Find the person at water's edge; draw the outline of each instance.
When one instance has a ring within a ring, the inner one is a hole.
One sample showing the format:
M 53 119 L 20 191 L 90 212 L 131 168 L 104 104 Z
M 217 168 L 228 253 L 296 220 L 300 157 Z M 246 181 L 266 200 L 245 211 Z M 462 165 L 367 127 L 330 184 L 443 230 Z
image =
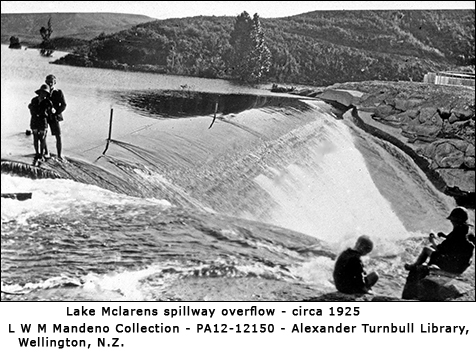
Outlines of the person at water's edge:
M 63 121 L 63 117 L 62 113 L 66 108 L 67 105 L 62 90 L 55 88 L 56 82 L 56 77 L 51 74 L 46 77 L 45 82 L 48 85 L 50 93 L 50 99 L 53 105 L 53 108 L 48 120 L 49 125 L 51 130 L 51 134 L 55 136 L 56 140 L 57 157 L 60 161 L 63 159 L 62 154 L 62 142 L 60 122 Z M 45 143 L 45 156 L 49 156 L 47 145 Z
M 468 221 L 469 217 L 468 212 L 464 207 L 456 207 L 450 214 L 447 219 L 453 224 L 453 230 L 447 235 L 441 232 L 436 236 L 431 232 L 429 238 L 431 245 L 424 247 L 417 259 L 413 264 L 405 264 L 405 269 L 412 270 L 424 264 L 429 259 L 427 266 L 440 269 L 444 271 L 456 274 L 461 274 L 471 265 L 474 248 L 475 236 L 469 229 L 471 225 Z M 445 240 L 438 244 L 436 241 L 437 236 Z
M 35 151 L 35 160 L 37 161 L 43 158 L 42 152 L 46 150 L 46 138 L 48 127 L 48 117 L 50 116 L 53 105 L 49 98 L 50 94 L 49 87 L 44 83 L 39 89 L 34 92 L 38 95 L 33 98 L 28 106 L 31 116 L 30 125 L 33 135 L 33 143 Z
M 338 291 L 348 294 L 358 294 L 371 293 L 371 288 L 377 282 L 379 277 L 377 273 L 373 272 L 367 275 L 364 269 L 364 266 L 361 257 L 371 252 L 373 248 L 373 243 L 368 236 L 362 235 L 357 240 L 354 248 L 349 248 L 340 254 L 336 261 L 333 273 L 334 282 Z

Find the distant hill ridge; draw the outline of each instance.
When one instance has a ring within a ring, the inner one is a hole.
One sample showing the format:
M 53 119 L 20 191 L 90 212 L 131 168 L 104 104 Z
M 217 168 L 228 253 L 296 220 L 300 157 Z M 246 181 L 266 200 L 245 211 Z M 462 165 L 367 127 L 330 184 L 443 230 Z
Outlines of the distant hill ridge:
M 42 41 L 38 30 L 43 26 L 46 26 L 49 18 L 51 17 L 53 29 L 52 39 L 60 37 L 67 37 L 85 40 L 89 40 L 104 32 L 108 34 L 120 31 L 142 23 L 156 20 L 153 18 L 142 15 L 114 13 L 17 13 L 13 14 L 1 14 L 1 39 L 2 43 L 8 43 L 9 38 L 13 35 L 19 37 L 22 43 L 38 43 Z
M 423 81 L 423 75 L 430 71 L 453 70 L 463 66 L 475 67 L 475 10 L 414 10 L 366 11 L 316 11 L 294 16 L 270 19 L 262 18 L 261 22 L 272 57 L 272 63 L 269 78 L 272 82 L 305 84 L 324 86 L 339 82 L 379 80 L 401 81 Z M 54 32 L 52 36 L 94 39 L 85 45 L 78 46 L 74 54 L 58 62 L 63 64 L 156 72 L 215 78 L 230 78 L 230 72 L 225 59 L 230 47 L 230 34 L 233 29 L 235 17 L 202 16 L 161 20 L 154 20 L 145 16 L 134 17 L 141 23 L 132 25 L 130 15 L 104 14 L 53 14 L 52 19 Z M 45 13 L 43 18 L 26 17 L 21 27 L 33 28 L 31 33 L 35 34 L 35 27 L 45 25 L 49 15 Z M 2 41 L 5 42 L 4 28 L 9 28 L 2 15 Z M 125 25 L 125 29 L 114 31 L 113 26 Z M 23 40 L 19 26 L 16 34 Z M 55 18 L 55 15 L 67 16 Z M 98 36 L 103 31 L 106 35 Z

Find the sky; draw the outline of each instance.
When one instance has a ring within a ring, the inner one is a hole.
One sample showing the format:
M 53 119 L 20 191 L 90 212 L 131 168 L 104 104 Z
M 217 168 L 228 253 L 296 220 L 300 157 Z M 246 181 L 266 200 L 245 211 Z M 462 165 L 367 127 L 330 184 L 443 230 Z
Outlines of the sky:
M 317 10 L 337 10 L 410 9 L 474 9 L 474 1 L 1 1 L 1 13 L 80 12 L 107 12 L 145 15 L 157 19 L 199 16 L 236 16 L 245 11 L 252 15 L 257 12 L 262 18 L 281 17 L 290 16 Z

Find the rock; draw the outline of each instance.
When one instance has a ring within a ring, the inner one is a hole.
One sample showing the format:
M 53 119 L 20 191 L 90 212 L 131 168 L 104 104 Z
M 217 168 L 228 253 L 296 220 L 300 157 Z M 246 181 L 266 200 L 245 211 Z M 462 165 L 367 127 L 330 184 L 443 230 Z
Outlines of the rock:
M 430 142 L 435 141 L 441 129 L 440 127 L 429 124 L 420 124 L 411 122 L 410 124 L 404 125 L 402 127 L 402 133 L 408 136 L 415 136 L 419 138 L 419 140 Z
M 366 107 L 377 107 L 380 103 L 381 102 L 378 98 L 373 95 L 369 94 L 364 94 L 361 98 L 361 106 Z
M 457 119 L 461 121 L 465 121 L 470 119 L 473 117 L 474 119 L 474 111 L 470 110 L 471 109 L 464 107 L 466 108 L 453 108 L 452 110 L 452 114 L 454 114 Z
M 423 301 L 443 301 L 455 299 L 464 295 L 472 290 L 473 286 L 457 278 L 457 275 L 456 275 L 438 270 L 430 270 L 425 266 L 420 266 L 415 269 L 410 271 L 401 298 L 409 300 L 411 299 Z
M 404 112 L 396 115 L 392 115 L 384 117 L 383 116 L 380 120 L 387 124 L 397 127 L 400 127 L 402 122 L 403 121 L 408 119 L 406 112 Z
M 354 95 L 350 92 L 342 90 L 327 89 L 319 95 L 317 97 L 324 100 L 333 101 L 338 103 L 346 107 L 349 107 L 353 105 L 358 101 L 359 101 L 359 97 L 358 97 Z
M 15 199 L 21 201 L 22 201 L 33 198 L 32 197 L 32 193 L 2 193 L 1 196 L 1 198 Z
M 471 286 L 470 285 L 451 277 L 440 275 L 430 275 L 422 280 L 420 283 L 420 287 L 419 292 L 420 300 L 427 301 L 443 301 L 449 299 L 455 299 L 463 295 L 471 290 Z
M 464 167 L 468 168 L 469 169 L 475 169 L 475 157 L 473 156 L 465 156 L 464 161 Z
M 434 141 L 442 129 L 443 125 L 443 121 L 437 112 L 437 109 L 433 107 L 427 107 L 421 109 L 417 119 L 404 119 L 402 123 L 402 128 L 404 134 L 417 136 L 420 140 L 427 141 Z
M 474 208 L 474 178 L 475 158 L 474 154 L 475 120 L 474 89 L 465 87 L 434 85 L 427 85 L 419 83 L 399 82 L 365 82 L 336 84 L 331 87 L 333 92 L 340 91 L 358 91 L 363 92 L 359 100 L 353 101 L 360 111 L 373 112 L 372 118 L 379 122 L 375 126 L 388 133 L 384 139 L 394 143 L 398 140 L 406 146 L 396 145 L 405 150 L 430 178 L 434 184 L 436 188 L 460 201 L 464 200 L 467 207 Z M 382 126 L 384 125 L 391 127 L 387 132 Z M 439 145 L 446 141 L 447 145 Z M 396 128 L 402 128 L 399 132 Z
M 458 121 L 458 117 L 453 113 L 452 112 L 448 120 L 450 124 L 451 123 L 452 124 Z
M 437 169 L 438 172 L 444 180 L 447 186 L 451 188 L 457 188 L 461 191 L 464 191 L 475 194 L 475 170 L 453 169 Z
M 295 91 L 296 88 L 294 86 L 290 87 L 286 87 L 277 85 L 278 84 L 273 84 L 271 90 L 271 92 L 285 93 Z
M 443 120 L 448 120 L 451 115 L 451 108 L 447 106 L 443 106 L 445 107 L 440 107 L 437 109 L 438 113 Z
M 379 105 L 375 110 L 375 117 L 382 118 L 387 117 L 391 115 L 398 113 L 392 106 L 385 104 L 381 104 L 383 105 Z
M 465 151 L 464 164 L 466 168 L 474 170 L 475 168 L 475 147 L 473 144 L 469 144 L 468 143 L 467 148 Z
M 395 99 L 395 109 L 402 111 L 407 111 L 419 107 L 424 103 L 421 99 Z
M 452 139 L 456 138 L 461 139 L 468 141 L 474 140 L 474 127 L 472 127 L 471 121 L 467 121 L 463 122 L 459 121 L 452 121 L 450 116 L 450 118 L 448 121 L 444 121 L 441 132 L 440 136 L 447 138 Z
M 465 152 L 465 156 L 472 157 L 474 158 L 475 156 L 475 145 L 473 144 L 469 144 L 468 142 Z
M 430 144 L 419 150 L 420 153 L 424 156 L 432 160 L 432 165 L 436 168 L 460 168 L 464 165 L 466 160 L 471 164 L 471 158 L 474 158 L 474 149 L 468 148 L 470 144 L 465 141 L 456 139 L 448 140 L 441 140 L 441 139 Z
M 438 167 L 443 168 L 460 168 L 464 163 L 464 152 L 459 149 L 453 144 L 450 142 L 443 142 L 436 147 L 435 151 L 433 156 L 429 156 L 435 161 Z
M 418 117 L 420 113 L 420 110 L 418 109 L 413 109 L 409 110 L 405 112 L 408 117 L 413 120 L 414 119 Z
M 312 92 L 313 92 L 313 90 L 306 88 L 307 89 L 303 89 L 296 91 L 296 93 L 297 95 L 306 96 Z
M 434 123 L 438 124 L 441 120 L 441 125 L 442 123 L 441 117 L 440 117 L 436 108 L 434 107 L 427 107 L 420 109 L 420 114 L 418 118 L 420 123 L 422 124 L 427 123 Z
M 303 300 L 304 301 L 314 301 L 319 302 L 323 301 L 327 302 L 332 301 L 344 302 L 367 301 L 378 302 L 397 301 L 401 301 L 401 299 L 394 297 L 381 295 L 367 294 L 346 294 L 335 291 L 337 292 L 328 293 L 315 297 Z

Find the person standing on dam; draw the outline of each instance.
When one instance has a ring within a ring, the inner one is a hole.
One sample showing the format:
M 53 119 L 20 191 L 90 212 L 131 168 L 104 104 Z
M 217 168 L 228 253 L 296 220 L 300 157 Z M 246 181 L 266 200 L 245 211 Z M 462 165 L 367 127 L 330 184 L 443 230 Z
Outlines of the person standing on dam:
M 56 142 L 57 156 L 58 160 L 63 161 L 62 152 L 62 142 L 60 122 L 63 121 L 63 117 L 62 113 L 66 108 L 67 105 L 62 90 L 55 88 L 56 82 L 56 77 L 51 74 L 46 77 L 45 82 L 48 86 L 50 94 L 49 100 L 51 100 L 53 107 L 52 111 L 48 119 L 48 123 L 51 130 L 51 134 L 55 136 Z M 48 149 L 45 142 L 45 155 L 48 156 L 49 154 Z
M 374 271 L 367 275 L 364 269 L 364 266 L 361 257 L 371 252 L 373 248 L 373 243 L 369 237 L 365 235 L 361 235 L 357 240 L 354 248 L 349 248 L 340 254 L 336 261 L 333 274 L 335 285 L 338 291 L 348 294 L 360 294 L 371 293 L 372 286 L 375 285 L 379 278 L 378 274 Z
M 34 92 L 38 95 L 33 98 L 28 106 L 31 116 L 30 125 L 33 135 L 33 143 L 35 151 L 35 158 L 34 165 L 38 161 L 43 159 L 43 152 L 46 148 L 46 136 L 48 128 L 48 124 L 47 121 L 51 113 L 52 104 L 49 98 L 50 95 L 48 86 L 44 83 L 39 89 Z

